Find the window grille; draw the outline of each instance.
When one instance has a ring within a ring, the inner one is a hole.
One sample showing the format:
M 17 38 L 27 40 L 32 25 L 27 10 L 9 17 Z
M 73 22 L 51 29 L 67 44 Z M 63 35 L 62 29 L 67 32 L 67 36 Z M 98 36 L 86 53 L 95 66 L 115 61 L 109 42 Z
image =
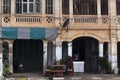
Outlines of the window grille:
M 69 0 L 62 0 L 62 14 L 69 14 Z
M 46 0 L 46 14 L 53 14 L 53 0 Z
M 3 14 L 10 14 L 11 12 L 11 0 L 3 0 Z
M 41 0 L 16 0 L 16 13 L 20 14 L 23 13 L 41 13 L 41 8 L 42 10 L 41 5 Z

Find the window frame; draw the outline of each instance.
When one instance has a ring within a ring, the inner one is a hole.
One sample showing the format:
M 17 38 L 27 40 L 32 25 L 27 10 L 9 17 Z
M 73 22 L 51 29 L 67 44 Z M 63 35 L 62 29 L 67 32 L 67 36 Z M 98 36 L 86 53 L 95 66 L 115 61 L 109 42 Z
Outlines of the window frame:
M 120 15 L 120 0 L 116 0 L 116 14 L 119 15 Z
M 53 14 L 53 0 L 46 0 L 46 5 L 45 3 L 46 9 L 45 13 L 48 14 Z
M 43 8 L 41 6 L 42 5 L 41 2 L 42 0 L 38 0 L 38 3 L 37 0 L 33 0 L 33 2 L 31 2 L 30 0 L 26 0 L 25 2 L 24 0 L 16 0 L 16 6 L 17 6 L 17 4 L 19 4 L 18 8 L 19 8 L 19 11 L 17 11 L 17 7 L 16 7 L 16 14 L 34 14 L 34 13 L 41 13 L 42 10 L 41 9 Z M 37 5 L 39 4 L 39 6 L 38 7 L 40 7 L 39 11 L 37 11 Z M 31 7 L 30 5 L 32 5 Z M 19 8 L 21 6 L 21 8 Z M 25 5 L 26 7 L 24 7 Z M 30 10 L 30 8 L 32 9 Z M 26 11 L 24 11 L 25 9 Z M 17 1 L 19 1 L 17 2 Z M 31 11 L 32 10 L 32 11 Z
M 69 7 L 71 7 L 69 6 L 69 0 L 62 0 L 62 14 L 69 15 Z M 65 2 L 64 2 L 65 1 Z M 66 3 L 67 3 L 67 4 Z M 66 4 L 66 5 L 65 4 Z
M 10 14 L 11 12 L 11 0 L 3 0 L 3 7 L 2 5 L 3 9 L 3 14 Z
M 97 0 L 73 0 L 73 15 L 97 15 Z M 85 10 L 84 11 L 84 9 L 85 9 Z

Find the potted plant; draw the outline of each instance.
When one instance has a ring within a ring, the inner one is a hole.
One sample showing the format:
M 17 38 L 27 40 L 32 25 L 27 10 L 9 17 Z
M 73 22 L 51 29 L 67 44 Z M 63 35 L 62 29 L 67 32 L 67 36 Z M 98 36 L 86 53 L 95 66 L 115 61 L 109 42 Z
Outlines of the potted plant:
M 10 75 L 11 74 L 10 70 L 10 66 L 9 63 L 5 63 L 3 69 L 3 75 L 6 76 Z
M 65 64 L 66 63 L 66 59 L 65 58 L 61 58 L 63 59 L 60 59 L 60 64 Z
M 101 73 L 110 73 L 108 74 L 112 73 L 111 66 L 111 64 L 108 60 L 106 56 L 102 57 L 100 57 L 99 60 L 100 72 Z

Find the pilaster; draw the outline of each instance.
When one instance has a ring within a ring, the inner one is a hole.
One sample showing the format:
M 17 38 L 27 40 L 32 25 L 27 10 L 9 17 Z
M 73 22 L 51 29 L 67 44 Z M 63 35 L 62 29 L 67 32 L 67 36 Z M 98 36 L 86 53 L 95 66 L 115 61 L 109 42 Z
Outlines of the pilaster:
M 9 44 L 9 54 L 8 52 L 9 56 L 9 60 L 10 68 L 10 72 L 13 73 L 13 41 L 10 41 Z
M 97 0 L 97 13 L 98 19 L 98 23 L 100 23 L 101 17 L 101 0 Z
M 73 15 L 73 0 L 69 0 L 69 11 L 70 23 L 72 23 Z M 69 23 L 69 25 L 70 25 L 70 24 Z
M 44 72 L 47 65 L 47 42 L 45 40 L 43 43 L 43 50 L 44 48 L 43 53 L 43 60 L 44 58 L 43 62 L 44 60 L 43 65 L 44 66 L 43 69 Z
M 111 49 L 110 47 L 111 53 L 110 51 L 111 55 L 111 62 L 112 68 L 114 71 L 117 67 L 117 43 L 115 38 L 111 38 Z
M 72 42 L 69 42 L 68 45 L 68 56 L 72 57 Z
M 2 27 L 2 0 L 0 0 L 0 27 Z
M 58 36 L 56 40 L 56 59 L 57 61 L 61 59 L 62 57 L 62 43 L 60 39 L 60 36 Z
M 111 20 L 109 21 L 111 21 L 110 24 L 110 28 L 112 29 L 116 29 L 116 24 L 115 26 L 116 20 L 116 0 L 108 0 L 108 14 Z
M 12 0 L 11 3 L 11 14 L 15 14 L 15 0 Z
M 42 19 L 42 23 L 46 22 L 45 21 L 45 13 L 46 15 L 45 11 L 46 9 L 45 4 L 45 0 L 42 0 L 42 5 L 41 3 L 42 7 L 42 13 L 41 11 Z
M 0 80 L 2 80 L 3 74 L 3 53 L 2 55 L 3 49 L 2 44 L 2 40 L 0 40 Z
M 103 57 L 103 43 L 99 43 L 99 57 Z
M 10 15 L 11 20 L 10 18 L 11 25 L 14 25 L 15 21 L 14 17 L 16 17 L 14 15 L 16 10 L 15 9 L 15 3 L 16 5 L 15 0 L 11 0 L 11 17 Z
M 60 14 L 60 0 L 54 0 L 54 8 L 55 20 L 55 27 L 59 27 L 60 25 L 59 26 L 60 21 L 59 23 L 60 18 L 59 20 Z
M 2 12 L 2 0 L 0 0 L 0 15 Z

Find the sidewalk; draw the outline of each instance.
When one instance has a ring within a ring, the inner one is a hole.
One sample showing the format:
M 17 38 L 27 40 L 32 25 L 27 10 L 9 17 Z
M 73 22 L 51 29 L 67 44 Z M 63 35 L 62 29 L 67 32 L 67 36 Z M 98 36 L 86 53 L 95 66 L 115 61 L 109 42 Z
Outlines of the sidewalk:
M 42 75 L 33 75 L 29 74 L 23 75 L 25 74 L 20 75 L 18 74 L 17 76 L 12 77 L 12 76 L 8 78 L 2 79 L 5 80 L 120 80 L 120 75 L 110 74 L 74 74 L 73 76 L 65 77 L 45 77 Z M 18 76 L 19 75 L 19 78 Z

